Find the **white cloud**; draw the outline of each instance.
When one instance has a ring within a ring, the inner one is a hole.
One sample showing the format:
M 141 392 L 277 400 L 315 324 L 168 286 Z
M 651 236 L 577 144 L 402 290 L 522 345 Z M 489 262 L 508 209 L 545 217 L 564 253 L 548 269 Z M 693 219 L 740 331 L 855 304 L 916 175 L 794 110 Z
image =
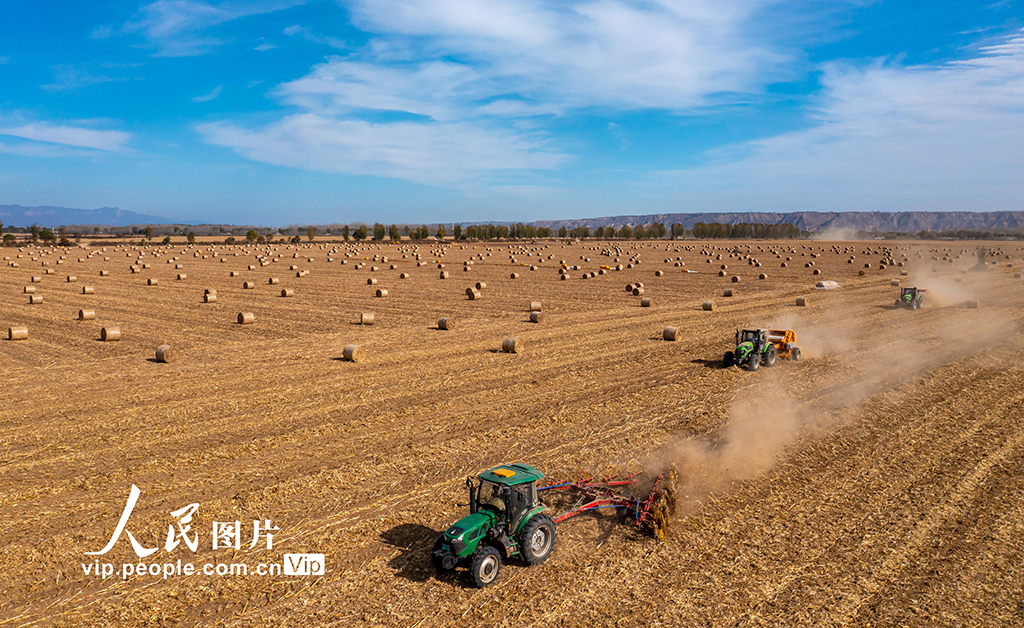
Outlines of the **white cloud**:
M 275 49 L 279 46 L 271 43 L 262 43 L 254 48 L 254 50 L 261 51 L 267 51 Z
M 218 85 L 209 93 L 204 95 L 193 97 L 192 100 L 195 103 L 202 103 L 211 101 L 219 97 L 223 89 L 223 85 Z
M 4 56 L 6 57 L 0 57 L 0 65 L 5 65 L 10 61 L 10 57 L 8 56 Z
M 1020 209 L 1024 203 L 1024 97 L 1024 30 L 1004 42 L 984 48 L 973 58 L 936 65 L 908 66 L 879 62 L 863 67 L 834 63 L 826 66 L 822 81 L 825 88 L 810 128 L 714 151 L 707 166 L 663 174 L 661 180 L 690 194 L 706 194 L 731 203 L 740 201 L 756 209 L 877 209 L 881 210 Z
M 298 37 L 311 42 L 325 45 L 339 49 L 343 49 L 347 47 L 344 41 L 331 36 L 319 35 L 307 28 L 297 25 L 292 25 L 284 29 L 284 34 L 293 37 Z
M 157 0 L 143 6 L 121 29 L 123 33 L 140 33 L 157 49 L 157 56 L 175 57 L 200 55 L 226 42 L 203 33 L 206 29 L 247 16 L 275 12 L 304 3 L 308 0 L 228 0 L 216 4 L 197 0 Z M 93 36 L 110 34 L 102 32 L 101 27 L 94 31 Z
M 397 122 L 376 124 L 361 120 L 341 120 L 310 113 L 292 115 L 258 129 L 245 129 L 229 123 L 198 124 L 197 129 L 209 143 L 231 148 L 248 159 L 282 166 L 316 171 L 399 178 L 432 185 L 448 185 L 470 181 L 484 174 L 554 168 L 565 162 L 566 156 L 546 147 L 543 139 L 471 123 L 433 123 Z
M 49 84 L 42 85 L 41 88 L 48 91 L 64 91 L 89 86 L 112 82 L 121 82 L 130 80 L 124 77 L 112 77 L 104 75 L 94 75 L 85 66 L 70 64 L 53 66 L 54 82 Z
M 0 127 L 0 135 L 11 136 L 33 141 L 113 152 L 124 150 L 126 144 L 131 138 L 131 134 L 119 131 L 103 130 L 97 130 L 80 127 L 54 125 L 44 122 L 32 122 L 16 127 Z

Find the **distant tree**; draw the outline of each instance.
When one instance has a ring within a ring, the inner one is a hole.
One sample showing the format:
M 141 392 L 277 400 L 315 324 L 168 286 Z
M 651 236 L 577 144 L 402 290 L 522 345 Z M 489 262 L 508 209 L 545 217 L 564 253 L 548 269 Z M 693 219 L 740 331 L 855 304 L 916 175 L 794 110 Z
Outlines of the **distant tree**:
M 685 229 L 683 225 L 679 223 L 673 223 L 670 227 L 672 239 L 676 239 L 678 237 L 683 237 L 685 234 Z
M 254 229 L 249 229 L 246 234 L 246 238 L 250 243 L 256 241 L 259 236 L 258 232 Z
M 430 236 L 428 227 L 425 225 L 421 225 L 420 230 L 420 239 L 428 239 Z
M 3 233 L 3 223 L 4 222 L 0 221 L 0 235 L 4 234 Z
M 45 242 L 53 242 L 57 239 L 52 229 L 47 228 L 40 229 L 39 238 Z
M 343 239 L 347 242 L 349 240 L 350 236 L 350 229 L 348 225 L 344 225 L 341 231 Z
M 400 237 L 399 228 L 394 223 L 389 227 L 388 231 L 391 241 L 396 242 L 400 241 Z
M 196 240 L 196 238 L 195 234 L 190 231 L 187 234 L 186 238 L 189 244 L 194 244 Z
M 618 237 L 628 239 L 633 237 L 633 229 L 629 225 L 625 225 L 619 229 L 618 233 Z
M 550 227 L 542 227 L 537 229 L 537 237 L 546 238 L 550 237 L 550 231 L 551 233 Z
M 436 231 L 436 234 L 439 239 L 443 239 L 445 237 L 446 233 L 446 229 L 444 225 L 439 224 Z
M 373 241 L 383 241 L 386 234 L 386 229 L 384 225 L 380 223 L 375 223 L 373 227 Z
M 457 224 L 453 228 L 453 235 L 455 240 L 459 240 L 462 239 L 462 229 L 461 225 Z
M 34 243 L 38 241 L 40 237 L 40 229 L 37 224 L 33 223 L 30 227 L 31 241 Z
M 634 238 L 639 239 L 643 239 L 648 237 L 648 233 L 646 228 L 642 225 L 637 225 L 634 229 Z
M 302 242 L 301 238 L 302 237 L 297 234 L 290 239 L 291 244 L 298 244 Z
M 604 227 L 602 226 L 598 226 L 600 227 L 597 227 L 594 233 L 594 237 L 597 238 L 604 238 Z
M 410 230 L 408 226 L 409 225 L 403 225 L 401 228 L 401 234 L 404 236 L 409 237 L 410 235 Z
M 563 226 L 559 228 L 558 233 L 558 237 L 563 238 L 564 238 L 568 236 L 568 232 L 567 227 Z
M 233 236 L 229 236 L 224 240 L 224 244 L 229 245 L 231 245 L 235 243 L 235 239 Z
M 16 242 L 16 236 L 10 233 L 4 234 L 2 239 L 5 246 L 14 246 Z
M 257 238 L 256 242 L 259 244 L 266 244 L 267 242 L 267 237 L 263 236 L 264 235 L 259 235 Z
M 264 241 L 268 243 L 272 242 L 274 236 L 272 232 L 267 234 L 266 234 L 264 238 Z
M 307 227 L 307 237 L 309 241 L 312 241 L 316 235 L 316 229 L 311 225 Z
M 368 231 L 365 225 L 361 225 L 355 229 L 352 234 L 352 237 L 357 240 L 360 241 L 364 240 L 368 235 Z
M 162 243 L 165 245 L 169 245 L 171 242 L 171 237 L 168 235 L 163 238 Z
M 145 235 L 147 240 L 152 240 L 154 233 L 152 226 L 147 226 L 145 230 Z
M 609 226 L 605 228 L 604 237 L 607 238 L 614 238 L 616 235 L 615 229 L 613 226 Z

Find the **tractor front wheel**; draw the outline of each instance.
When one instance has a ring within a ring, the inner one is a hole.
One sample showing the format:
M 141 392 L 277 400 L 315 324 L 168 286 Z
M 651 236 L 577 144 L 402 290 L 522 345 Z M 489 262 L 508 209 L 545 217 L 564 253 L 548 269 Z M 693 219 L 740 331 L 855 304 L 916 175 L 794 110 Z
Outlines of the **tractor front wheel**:
M 749 371 L 757 371 L 760 366 L 760 354 L 752 353 L 748 359 L 747 367 Z
M 501 556 L 498 550 L 492 546 L 482 545 L 473 553 L 470 571 L 474 585 L 478 588 L 484 588 L 494 583 L 500 571 L 501 565 Z
M 724 353 L 723 364 L 726 369 L 727 368 L 733 366 L 735 361 L 734 353 L 732 351 L 728 351 Z
M 431 555 L 431 562 L 434 568 L 438 571 L 446 571 L 451 569 L 445 566 L 445 562 L 443 554 L 440 553 L 444 540 L 444 535 L 442 534 L 437 539 L 433 547 Z
M 529 520 L 524 527 L 519 538 L 519 545 L 522 556 L 529 565 L 537 565 L 547 560 L 553 550 L 557 537 L 555 524 L 549 516 L 544 514 L 538 514 Z
M 769 345 L 768 349 L 764 355 L 764 365 L 769 368 L 774 366 L 776 364 L 777 354 L 777 348 L 773 345 Z

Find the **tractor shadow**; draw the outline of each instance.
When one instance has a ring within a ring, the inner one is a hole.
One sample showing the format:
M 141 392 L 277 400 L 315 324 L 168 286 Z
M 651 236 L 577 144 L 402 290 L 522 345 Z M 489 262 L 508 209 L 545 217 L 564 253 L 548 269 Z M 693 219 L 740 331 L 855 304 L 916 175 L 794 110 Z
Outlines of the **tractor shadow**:
M 724 363 L 722 359 L 709 359 L 699 358 L 691 361 L 691 363 L 696 364 L 702 365 L 707 368 L 714 369 L 725 369 Z
M 422 583 L 434 577 L 441 581 L 461 586 L 467 586 L 458 570 L 441 574 L 433 568 L 430 559 L 430 553 L 437 538 L 441 533 L 423 525 L 406 523 L 398 525 L 382 532 L 379 539 L 384 543 L 398 550 L 398 554 L 388 561 L 388 566 L 395 570 L 397 576 L 413 582 Z

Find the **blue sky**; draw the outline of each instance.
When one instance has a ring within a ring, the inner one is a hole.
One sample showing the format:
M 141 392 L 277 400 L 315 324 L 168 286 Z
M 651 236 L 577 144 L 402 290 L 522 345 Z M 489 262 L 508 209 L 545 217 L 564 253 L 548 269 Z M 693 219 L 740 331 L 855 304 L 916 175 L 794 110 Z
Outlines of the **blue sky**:
M 529 220 L 663 212 L 847 210 L 1024 210 L 1024 0 L 985 2 L 830 0 L 540 0 L 183 0 L 80 2 L 0 0 L 0 204 L 106 206 L 193 221 L 270 224 L 362 221 L 403 222 Z

